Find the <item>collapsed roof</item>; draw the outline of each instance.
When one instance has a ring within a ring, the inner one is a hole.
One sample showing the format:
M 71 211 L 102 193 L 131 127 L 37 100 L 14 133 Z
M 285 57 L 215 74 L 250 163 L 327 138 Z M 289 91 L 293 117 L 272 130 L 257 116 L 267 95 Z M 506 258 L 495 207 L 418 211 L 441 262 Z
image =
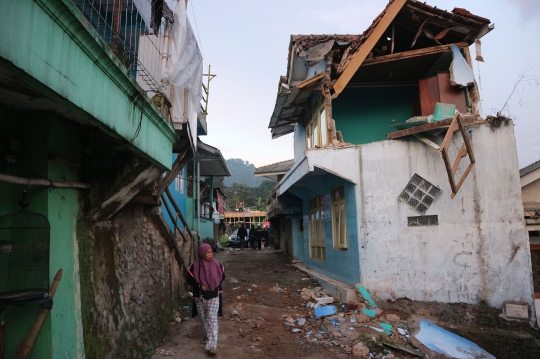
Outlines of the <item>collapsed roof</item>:
M 335 98 L 348 84 L 384 84 L 417 81 L 440 59 L 442 53 L 451 51 L 450 45 L 455 43 L 459 47 L 467 47 L 482 37 L 494 28 L 489 19 L 474 15 L 462 8 L 455 8 L 450 12 L 413 0 L 392 0 L 376 18 L 364 33 L 357 35 L 292 35 L 289 46 L 287 75 L 280 77 L 276 102 L 269 126 L 272 130 L 272 137 L 276 138 L 294 131 L 294 124 L 303 120 L 304 111 L 308 111 L 309 99 L 314 91 L 327 91 Z

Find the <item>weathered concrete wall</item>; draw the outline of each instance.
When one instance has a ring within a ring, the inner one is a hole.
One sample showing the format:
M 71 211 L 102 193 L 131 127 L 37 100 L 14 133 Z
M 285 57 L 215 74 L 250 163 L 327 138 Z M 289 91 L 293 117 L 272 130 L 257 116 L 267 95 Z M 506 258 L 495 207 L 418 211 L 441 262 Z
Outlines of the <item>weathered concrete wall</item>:
M 111 221 L 94 224 L 86 224 L 80 221 L 78 227 L 81 274 L 81 295 L 84 329 L 86 358 L 147 358 L 163 338 L 168 327 L 173 309 L 179 298 L 183 282 L 181 271 L 174 257 L 174 252 L 168 247 L 151 220 L 143 214 L 143 206 L 129 205 Z
M 484 300 L 492 306 L 499 307 L 507 300 L 518 300 L 533 304 L 532 282 L 527 237 L 525 230 L 515 140 L 512 126 L 502 127 L 493 131 L 486 125 L 467 128 L 477 162 L 454 199 L 450 198 L 451 190 L 440 153 L 414 139 L 376 142 L 359 147 L 359 161 L 358 212 L 362 281 L 374 296 L 380 299 L 406 297 L 414 300 L 475 303 Z M 420 215 L 411 207 L 397 198 L 415 173 L 442 189 L 442 195 L 432 203 L 425 215 L 438 215 L 439 226 L 408 227 L 407 217 Z M 457 134 L 452 145 L 452 163 L 462 141 Z M 464 166 L 460 166 L 456 178 L 461 176 Z

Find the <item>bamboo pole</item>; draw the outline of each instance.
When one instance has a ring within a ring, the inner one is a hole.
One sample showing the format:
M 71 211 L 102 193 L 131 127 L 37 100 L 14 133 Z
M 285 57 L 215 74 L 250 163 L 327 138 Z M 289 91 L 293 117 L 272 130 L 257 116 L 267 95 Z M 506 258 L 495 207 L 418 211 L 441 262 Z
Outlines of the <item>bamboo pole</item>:
M 40 186 L 64 188 L 72 188 L 89 189 L 90 185 L 89 184 L 74 182 L 64 182 L 54 181 L 46 179 L 39 179 L 18 177 L 4 174 L 0 174 L 0 182 L 29 186 L 33 185 Z
M 27 359 L 30 355 L 33 349 L 34 345 L 43 323 L 49 311 L 50 310 L 45 309 L 41 309 L 28 337 L 22 344 L 20 348 L 15 357 L 17 359 Z M 53 298 L 56 291 L 58 285 L 62 277 L 62 269 L 59 269 L 54 278 L 53 283 L 50 289 L 50 297 Z

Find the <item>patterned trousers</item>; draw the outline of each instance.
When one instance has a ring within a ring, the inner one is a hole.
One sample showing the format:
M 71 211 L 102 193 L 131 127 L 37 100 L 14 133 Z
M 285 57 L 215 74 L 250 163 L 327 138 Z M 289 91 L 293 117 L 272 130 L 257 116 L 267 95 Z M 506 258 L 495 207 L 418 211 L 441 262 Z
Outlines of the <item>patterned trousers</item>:
M 208 300 L 201 298 L 196 299 L 197 310 L 202 319 L 205 329 L 208 340 L 206 346 L 207 350 L 217 349 L 218 335 L 218 318 L 217 318 L 219 307 L 219 296 Z

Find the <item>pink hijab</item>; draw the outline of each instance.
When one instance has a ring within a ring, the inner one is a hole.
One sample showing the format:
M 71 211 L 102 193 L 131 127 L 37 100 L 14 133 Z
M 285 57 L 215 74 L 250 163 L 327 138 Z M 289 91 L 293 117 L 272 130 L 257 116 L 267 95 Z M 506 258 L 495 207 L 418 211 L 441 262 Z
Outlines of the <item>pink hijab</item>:
M 219 261 L 214 258 L 210 261 L 207 261 L 204 259 L 208 251 L 212 247 L 208 244 L 204 243 L 199 246 L 198 250 L 198 254 L 199 260 L 195 261 L 193 269 L 194 271 L 193 275 L 196 281 L 201 284 L 208 288 L 208 290 L 213 291 L 217 289 L 222 280 L 222 276 L 223 272 L 222 267 Z

